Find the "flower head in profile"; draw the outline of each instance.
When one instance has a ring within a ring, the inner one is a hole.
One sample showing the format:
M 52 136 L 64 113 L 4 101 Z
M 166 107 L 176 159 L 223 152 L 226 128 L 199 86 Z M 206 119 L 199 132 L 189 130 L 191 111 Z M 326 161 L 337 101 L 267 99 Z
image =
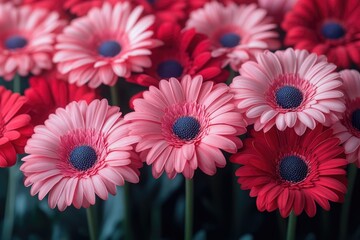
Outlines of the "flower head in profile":
M 137 72 L 143 71 L 143 68 L 150 67 L 151 63 L 149 56 L 151 53 L 150 49 L 159 45 L 160 42 L 150 38 L 154 33 L 148 29 L 154 23 L 154 16 L 150 16 L 141 17 L 143 9 L 140 5 L 133 10 L 129 2 L 119 3 L 113 6 L 109 3 L 105 3 L 101 8 L 92 8 L 87 15 L 73 20 L 69 26 L 65 27 L 63 33 L 58 36 L 58 42 L 56 46 L 57 51 L 53 59 L 58 65 L 59 72 L 63 74 L 68 74 L 69 82 L 75 83 L 79 86 L 87 84 L 92 88 L 96 88 L 102 83 L 112 86 L 117 82 L 118 77 L 129 77 L 132 71 Z
M 16 7 L 9 3 L 5 4 L 0 4 L 0 75 L 7 80 L 11 80 L 15 74 L 26 76 L 30 73 L 36 75 L 40 74 L 42 70 L 52 68 L 52 58 L 54 51 L 55 38 L 57 33 L 64 23 L 63 21 L 59 20 L 59 15 L 54 12 L 49 12 L 44 9 L 34 9 L 29 6 Z
M 314 53 L 326 55 L 329 61 L 341 68 L 348 68 L 354 64 L 360 67 L 360 29 L 359 25 L 360 21 L 360 1 L 356 0 L 349 0 L 345 1 L 341 0 L 328 1 L 318 0 L 298 0 L 294 7 L 286 16 L 282 24 L 282 28 L 286 31 L 285 44 L 289 46 L 293 46 L 298 49 L 305 49 Z
M 336 136 L 340 139 L 344 147 L 347 160 L 351 163 L 355 162 L 359 168 L 360 164 L 360 73 L 355 70 L 344 70 L 340 72 L 340 74 L 343 80 L 343 87 L 345 91 L 345 99 L 346 109 L 341 120 L 336 122 L 332 127 Z
M 193 11 L 190 15 L 190 17 L 186 24 L 186 28 L 194 28 L 199 32 L 205 34 L 210 38 L 212 47 L 212 55 L 215 57 L 225 55 L 226 57 L 223 63 L 224 66 L 229 64 L 233 70 L 237 71 L 242 63 L 250 59 L 254 59 L 255 55 L 267 49 L 276 49 L 279 47 L 278 36 L 276 30 L 276 24 L 272 23 L 270 18 L 266 16 L 266 10 L 258 8 L 256 4 L 244 5 L 238 5 L 231 3 L 225 6 L 221 3 L 215 1 L 206 4 L 203 8 Z
M 0 168 L 13 166 L 16 162 L 16 155 L 17 153 L 21 154 L 24 153 L 24 147 L 26 142 L 33 132 L 33 128 L 30 123 L 30 116 L 27 114 L 29 110 L 28 106 L 26 104 L 26 97 L 21 96 L 17 93 L 13 93 L 9 90 L 7 90 L 2 86 L 0 86 Z
M 172 77 L 177 78 L 181 78 L 186 75 L 194 76 L 198 75 L 202 75 L 204 81 L 211 80 L 218 82 L 225 82 L 228 76 L 228 72 L 222 69 L 222 58 L 215 58 L 211 56 L 211 47 L 210 42 L 206 35 L 200 34 L 193 29 L 182 30 L 180 25 L 172 23 L 163 23 L 156 29 L 155 37 L 164 43 L 163 45 L 153 50 L 151 57 L 152 64 L 151 68 L 144 69 L 144 72 L 137 74 L 133 74 L 129 81 L 145 86 L 158 86 L 160 80 L 164 79 L 168 79 Z
M 60 79 L 52 78 L 48 79 L 44 77 L 32 77 L 29 81 L 30 87 L 25 90 L 25 96 L 28 100 L 28 104 L 30 107 L 30 111 L 31 121 L 33 126 L 39 125 L 44 123 L 51 113 L 54 113 L 56 109 L 60 107 L 64 108 L 67 105 L 73 101 L 77 101 L 84 100 L 88 103 L 100 97 L 96 90 L 92 89 L 85 85 L 79 87 L 74 84 L 70 84 L 66 81 Z
M 23 158 L 24 163 L 19 167 L 25 176 L 25 186 L 31 186 L 31 195 L 37 195 L 41 201 L 47 194 L 50 208 L 58 207 L 61 212 L 71 205 L 77 208 L 86 207 L 95 204 L 96 195 L 105 201 L 108 197 L 108 193 L 116 194 L 116 186 L 122 186 L 126 181 L 136 184 L 139 180 L 139 173 L 138 168 L 142 165 L 134 151 L 132 145 L 139 140 L 137 136 L 129 136 L 128 124 L 122 119 L 118 107 L 110 107 L 105 99 L 103 100 L 95 100 L 88 104 L 84 101 L 70 103 L 66 108 L 58 108 L 55 114 L 51 114 L 45 124 L 35 127 L 35 132 L 29 140 L 24 150 L 29 155 Z
M 233 90 L 238 101 L 238 107 L 244 114 L 247 118 L 249 122 L 254 123 L 254 129 L 258 131 L 263 129 L 266 132 L 275 125 L 281 132 L 287 128 L 294 128 L 297 134 L 301 135 L 305 132 L 306 128 L 314 129 L 317 123 L 329 126 L 340 119 L 342 114 L 345 110 L 344 95 L 341 89 L 342 81 L 339 74 L 335 72 L 336 66 L 327 62 L 324 56 L 318 57 L 315 53 L 311 54 L 304 50 L 298 50 L 288 49 L 284 51 L 266 52 L 258 55 L 256 61 L 250 61 L 244 64 L 240 70 L 240 76 L 234 78 L 230 86 Z
M 195 170 L 199 167 L 205 174 L 212 175 L 216 173 L 216 167 L 225 167 L 226 161 L 221 150 L 234 153 L 242 146 L 242 142 L 237 136 L 246 132 L 246 124 L 232 101 L 233 96 L 229 91 L 228 86 L 222 83 L 215 84 L 211 81 L 203 82 L 202 76 L 191 77 L 187 75 L 180 82 L 175 78 L 160 81 L 159 88 L 152 86 L 143 94 L 143 98 L 134 101 L 135 112 L 131 112 L 125 116 L 125 120 L 130 121 L 131 135 L 140 136 L 141 140 L 136 147 L 136 151 L 140 152 L 140 156 L 147 164 L 152 165 L 153 177 L 158 178 L 165 171 L 170 179 L 178 173 L 182 173 L 186 178 L 192 178 Z
M 238 182 L 243 190 L 250 190 L 250 197 L 257 197 L 256 204 L 259 211 L 272 211 L 279 209 L 281 216 L 285 218 L 293 211 L 296 215 L 300 215 L 304 210 L 310 218 L 316 215 L 316 203 L 326 210 L 330 209 L 329 201 L 338 202 L 342 202 L 345 194 L 347 190 L 346 185 L 346 173 L 345 168 L 347 161 L 340 156 L 344 150 L 339 144 L 339 139 L 334 136 L 331 129 L 325 130 L 320 124 L 313 130 L 308 129 L 302 136 L 298 136 L 293 129 L 287 129 L 284 131 L 280 131 L 274 128 L 266 133 L 262 132 L 253 132 L 251 137 L 245 140 L 244 146 L 244 150 L 231 157 L 231 161 L 241 165 L 235 174 L 239 177 Z

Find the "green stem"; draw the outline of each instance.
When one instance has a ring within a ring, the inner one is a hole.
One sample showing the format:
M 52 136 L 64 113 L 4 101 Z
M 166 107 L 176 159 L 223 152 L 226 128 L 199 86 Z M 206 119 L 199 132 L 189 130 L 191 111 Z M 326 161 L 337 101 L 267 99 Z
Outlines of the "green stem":
M 111 97 L 112 105 L 115 106 L 119 106 L 119 100 L 118 91 L 117 84 L 116 84 L 110 88 L 111 93 Z
M 349 166 L 348 179 L 348 190 L 346 195 L 344 204 L 342 206 L 340 221 L 339 240 L 343 240 L 347 239 L 348 224 L 350 208 L 352 195 L 355 183 L 357 172 L 358 170 L 355 164 L 350 164 Z
M 292 211 L 290 214 L 289 218 L 288 219 L 287 236 L 286 240 L 295 240 L 296 232 L 296 224 L 297 218 L 294 212 Z
M 193 180 L 191 179 L 186 179 L 185 194 L 186 200 L 185 198 L 186 203 L 185 210 L 185 235 L 184 239 L 186 240 L 190 240 L 192 239 L 193 225 L 193 197 L 194 199 L 193 192 Z
M 16 74 L 13 79 L 13 92 L 21 94 L 21 77 L 17 74 Z
M 97 226 L 97 221 L 96 210 L 96 206 L 94 205 L 95 206 L 91 206 L 88 208 L 86 210 L 87 217 L 88 227 L 90 238 L 92 240 L 97 240 L 97 233 L 98 235 Z
M 124 204 L 125 204 L 124 209 L 125 213 L 124 211 L 125 218 L 124 219 L 125 237 L 126 240 L 130 240 L 134 239 L 132 230 L 131 221 L 131 210 L 130 191 L 130 187 L 128 183 L 125 183 L 123 187 L 124 189 L 124 195 L 123 193 L 124 199 Z
M 2 238 L 0 238 L 4 240 L 8 240 L 12 239 L 13 228 L 15 216 L 15 202 L 16 198 L 17 176 L 17 170 L 18 170 L 16 166 L 12 166 L 14 167 L 9 168 L 8 185 L 6 199 L 6 206 L 5 210 L 3 227 L 2 232 Z

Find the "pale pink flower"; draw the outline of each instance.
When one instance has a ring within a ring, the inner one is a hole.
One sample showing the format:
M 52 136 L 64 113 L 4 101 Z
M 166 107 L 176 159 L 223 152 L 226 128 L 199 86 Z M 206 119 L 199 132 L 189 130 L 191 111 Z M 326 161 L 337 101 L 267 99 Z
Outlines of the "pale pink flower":
M 158 178 L 165 171 L 170 179 L 178 173 L 182 173 L 186 178 L 192 178 L 195 170 L 199 167 L 205 174 L 212 175 L 216 173 L 216 167 L 225 167 L 226 161 L 221 150 L 234 153 L 242 146 L 242 142 L 237 136 L 246 132 L 246 124 L 233 102 L 233 94 L 229 93 L 229 87 L 223 83 L 215 84 L 210 81 L 203 82 L 202 76 L 191 78 L 188 74 L 179 82 L 175 77 L 168 80 L 161 80 L 158 88 L 150 86 L 149 91 L 143 93 L 143 98 L 134 100 L 134 112 L 125 115 L 125 120 L 130 121 L 131 135 L 143 137 L 136 147 L 142 160 L 152 166 L 153 177 Z
M 58 13 L 48 11 L 44 9 L 33 9 L 29 6 L 16 7 L 9 3 L 5 4 L 0 4 L 0 75 L 9 81 L 17 74 L 24 76 L 30 74 L 39 75 L 43 69 L 51 69 L 52 65 L 52 58 L 54 50 L 55 39 L 57 31 L 64 25 L 63 21 L 59 19 Z
M 212 55 L 215 57 L 226 55 L 223 65 L 230 64 L 231 68 L 237 71 L 242 63 L 250 59 L 254 59 L 255 55 L 262 52 L 266 49 L 276 49 L 280 46 L 278 40 L 278 34 L 275 30 L 277 25 L 272 23 L 270 18 L 266 16 L 266 11 L 257 7 L 256 4 L 244 5 L 238 5 L 231 3 L 225 6 L 221 3 L 215 1 L 206 4 L 203 8 L 196 10 L 192 12 L 189 19 L 186 24 L 186 28 L 194 28 L 199 32 L 208 35 L 211 41 L 212 47 Z
M 240 76 L 234 78 L 230 86 L 233 90 L 238 101 L 238 108 L 245 115 L 249 122 L 254 123 L 254 128 L 256 131 L 263 130 L 267 133 L 275 124 L 278 129 L 282 131 L 288 128 L 294 128 L 298 135 L 302 135 L 307 128 L 314 129 L 317 123 L 327 126 L 331 126 L 334 122 L 338 121 L 345 109 L 343 92 L 341 91 L 342 81 L 339 74 L 335 71 L 336 65 L 327 62 L 325 57 L 314 54 L 310 54 L 305 50 L 294 50 L 290 48 L 284 51 L 277 51 L 274 53 L 268 51 L 258 55 L 256 61 L 250 61 L 244 64 L 240 70 Z
M 51 114 L 44 124 L 35 127 L 33 136 L 28 141 L 24 151 L 30 155 L 23 158 L 24 162 L 20 168 L 25 176 L 25 186 L 31 186 L 31 195 L 37 195 L 41 201 L 47 194 L 50 208 L 58 207 L 61 212 L 71 205 L 77 208 L 86 207 L 95 204 L 96 195 L 105 201 L 108 197 L 108 193 L 116 194 L 116 186 L 122 185 L 127 181 L 136 184 L 139 180 L 139 173 L 138 168 L 142 165 L 137 155 L 133 150 L 133 144 L 139 140 L 137 136 L 129 136 L 128 124 L 122 118 L 118 107 L 110 107 L 105 99 L 92 101 L 89 105 L 84 101 L 70 103 L 66 108 L 58 108 L 55 114 Z
M 332 127 L 336 135 L 341 141 L 344 147 L 347 160 L 351 163 L 355 162 L 359 168 L 360 164 L 360 102 L 360 73 L 355 70 L 344 70 L 340 72 L 340 74 L 343 80 L 343 85 L 345 93 L 346 105 L 346 110 L 343 115 L 341 121 L 336 122 Z
M 145 68 L 151 66 L 151 61 L 149 57 L 151 53 L 150 49 L 159 45 L 159 41 L 152 39 L 153 31 L 149 30 L 154 21 L 154 16 L 150 15 L 141 18 L 143 7 L 139 6 L 133 9 L 128 1 L 123 3 L 119 3 L 114 6 L 108 3 L 104 3 L 102 8 L 94 8 L 85 16 L 72 21 L 57 38 L 58 42 L 56 46 L 57 51 L 53 59 L 58 65 L 58 70 L 63 74 L 68 74 L 70 83 L 75 83 L 79 86 L 83 85 L 87 83 L 92 88 L 96 88 L 102 83 L 112 86 L 117 82 L 118 77 L 129 77 L 132 71 L 137 72 L 141 72 Z

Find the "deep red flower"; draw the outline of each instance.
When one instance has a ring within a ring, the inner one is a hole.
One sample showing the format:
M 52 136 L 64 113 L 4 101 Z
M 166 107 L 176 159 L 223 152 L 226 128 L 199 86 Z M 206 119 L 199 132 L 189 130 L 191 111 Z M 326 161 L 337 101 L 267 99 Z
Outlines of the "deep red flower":
M 177 21 L 185 19 L 186 16 L 184 11 L 186 6 L 186 0 L 155 0 L 151 1 L 147 0 L 135 0 L 131 1 L 134 7 L 140 5 L 144 7 L 144 14 L 154 14 L 156 18 L 159 22 L 168 21 Z M 114 5 L 118 2 L 124 2 L 128 0 L 65 0 L 64 6 L 68 9 L 74 14 L 80 16 L 86 15 L 89 10 L 93 7 L 101 7 L 104 2 L 108 2 Z
M 32 77 L 29 81 L 30 87 L 25 92 L 25 96 L 29 99 L 28 103 L 31 109 L 29 113 L 32 119 L 31 120 L 34 126 L 38 125 L 43 124 L 50 114 L 55 112 L 56 109 L 60 107 L 64 107 L 73 101 L 77 101 L 84 100 L 89 104 L 92 100 L 100 98 L 98 94 L 95 89 L 90 88 L 86 85 L 79 87 L 74 84 L 70 84 L 66 81 L 61 80 L 54 78 L 49 79 L 42 77 Z
M 348 68 L 354 63 L 360 66 L 360 1 L 356 0 L 336 0 L 332 1 L 314 0 L 299 0 L 292 10 L 286 16 L 282 26 L 286 32 L 285 43 L 287 45 L 294 46 L 299 49 L 305 49 L 314 53 L 326 55 L 329 61 L 334 63 L 341 68 Z
M 156 38 L 164 42 L 164 45 L 153 50 L 151 57 L 152 64 L 151 68 L 145 69 L 143 73 L 139 74 L 135 74 L 127 80 L 145 86 L 149 86 L 153 85 L 158 86 L 159 81 L 162 79 L 168 79 L 171 77 L 180 78 L 187 74 L 192 76 L 199 75 L 203 76 L 204 81 L 211 80 L 217 82 L 223 82 L 227 80 L 228 72 L 222 69 L 221 64 L 223 59 L 218 58 L 214 58 L 211 56 L 210 41 L 205 35 L 197 33 L 192 29 L 182 31 L 179 25 L 171 23 L 164 23 L 157 29 L 155 38 Z
M 273 211 L 278 208 L 282 217 L 287 217 L 293 210 L 297 216 L 304 211 L 312 218 L 316 213 L 316 202 L 325 210 L 330 210 L 329 200 L 337 203 L 342 201 L 347 190 L 346 185 L 346 174 L 345 167 L 348 163 L 344 158 L 339 156 L 344 151 L 343 147 L 339 146 L 340 140 L 334 136 L 331 129 L 323 129 L 322 125 L 318 125 L 314 130 L 307 130 L 304 135 L 298 136 L 293 129 L 287 129 L 284 131 L 280 131 L 275 128 L 266 133 L 262 132 L 252 132 L 252 137 L 245 140 L 244 150 L 231 157 L 231 161 L 242 165 L 235 173 L 239 177 L 238 181 L 242 189 L 246 190 L 250 190 L 250 197 L 257 197 L 256 203 L 257 207 L 260 211 Z
M 30 117 L 27 113 L 29 110 L 28 106 L 24 103 L 27 101 L 25 97 L 21 96 L 17 93 L 13 93 L 2 86 L 0 86 L 0 167 L 8 167 L 13 166 L 16 162 L 16 155 L 17 153 L 21 154 L 24 153 L 24 147 L 27 141 L 33 132 L 33 128 L 30 124 Z

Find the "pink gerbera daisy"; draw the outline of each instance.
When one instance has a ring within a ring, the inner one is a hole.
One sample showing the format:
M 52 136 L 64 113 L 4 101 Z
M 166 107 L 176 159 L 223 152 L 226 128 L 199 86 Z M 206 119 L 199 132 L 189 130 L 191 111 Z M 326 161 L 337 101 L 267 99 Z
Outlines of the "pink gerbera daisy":
M 152 64 L 151 68 L 145 69 L 141 74 L 135 74 L 128 80 L 144 86 L 149 86 L 151 85 L 158 86 L 159 81 L 163 79 L 168 79 L 172 77 L 181 78 L 186 75 L 202 75 L 204 80 L 212 80 L 218 82 L 225 82 L 228 76 L 228 72 L 221 68 L 222 58 L 213 58 L 211 55 L 210 42 L 206 35 L 196 33 L 195 29 L 182 30 L 178 24 L 170 23 L 164 23 L 158 27 L 155 37 L 164 43 L 162 46 L 153 50 L 151 58 Z
M 279 43 L 277 40 L 278 35 L 276 31 L 276 25 L 271 22 L 270 18 L 266 17 L 266 11 L 257 7 L 256 4 L 244 5 L 238 5 L 231 3 L 226 6 L 218 2 L 212 2 L 207 4 L 202 8 L 192 12 L 189 19 L 186 24 L 187 28 L 194 28 L 199 32 L 208 35 L 211 41 L 212 47 L 212 55 L 215 57 L 226 55 L 223 65 L 230 64 L 231 68 L 237 71 L 242 63 L 250 59 L 253 59 L 255 55 L 267 49 L 275 49 L 279 47 Z
M 355 70 L 342 70 L 340 74 L 344 82 L 345 95 L 346 103 L 346 111 L 344 112 L 342 120 L 335 123 L 332 127 L 336 135 L 341 141 L 345 149 L 345 153 L 348 161 L 352 163 L 353 162 L 360 166 L 360 105 L 360 73 Z
M 30 87 L 25 90 L 25 95 L 28 99 L 28 103 L 31 109 L 29 113 L 30 114 L 33 126 L 43 124 L 50 114 L 55 112 L 56 109 L 60 107 L 66 107 L 70 102 L 84 100 L 88 103 L 100 97 L 94 88 L 92 89 L 85 85 L 79 87 L 74 84 L 70 84 L 66 81 L 54 78 L 48 79 L 41 77 L 32 77 L 29 81 Z
M 279 209 L 281 216 L 285 218 L 293 211 L 296 215 L 300 215 L 304 211 L 311 217 L 315 216 L 316 212 L 316 202 L 325 210 L 330 210 L 329 200 L 335 202 L 342 202 L 345 194 L 347 190 L 346 185 L 346 174 L 345 167 L 348 162 L 339 155 L 343 152 L 343 148 L 339 146 L 339 141 L 333 134 L 331 129 L 323 130 L 323 126 L 319 125 L 313 130 L 307 130 L 304 135 L 298 136 L 293 129 L 287 129 L 282 132 L 274 128 L 266 133 L 262 132 L 253 132 L 252 137 L 245 140 L 244 146 L 244 150 L 231 157 L 231 161 L 243 165 L 234 173 L 239 177 L 238 181 L 243 190 L 250 190 L 250 197 L 257 197 L 256 204 L 259 211 L 272 211 Z
M 29 111 L 29 107 L 26 104 L 26 97 L 21 96 L 17 93 L 13 93 L 9 90 L 7 90 L 2 86 L 0 86 L 0 168 L 5 167 L 13 166 L 16 162 L 16 153 L 24 153 L 24 147 L 28 138 L 33 134 L 33 129 L 30 123 L 30 116 L 26 113 Z
M 334 63 L 339 67 L 344 68 L 348 68 L 354 63 L 360 66 L 360 1 L 356 0 L 335 0 L 331 1 L 317 0 L 298 0 L 294 7 L 284 19 L 282 26 L 286 32 L 285 44 L 300 49 L 305 49 L 314 53 L 326 55 L 329 61 Z
M 2 76 L 7 80 L 11 80 L 17 72 L 20 76 L 25 76 L 31 73 L 37 76 L 44 69 L 49 69 L 53 66 L 51 59 L 53 55 L 56 32 L 63 26 L 64 22 L 59 20 L 59 15 L 53 11 L 51 13 L 44 9 L 32 9 L 30 6 L 16 7 L 11 4 L 0 4 L 0 76 Z
M 116 186 L 123 185 L 126 180 L 136 184 L 139 180 L 139 168 L 141 164 L 131 145 L 139 140 L 137 136 L 129 136 L 128 124 L 122 119 L 118 107 L 110 107 L 105 99 L 92 101 L 89 105 L 84 101 L 71 103 L 65 108 L 56 109 L 56 114 L 51 114 L 45 125 L 35 126 L 35 132 L 26 145 L 25 150 L 29 155 L 23 158 L 24 162 L 20 168 L 25 176 L 25 186 L 31 186 L 31 195 L 38 195 L 40 201 L 49 193 L 48 203 L 51 208 L 57 207 L 61 212 L 72 204 L 77 208 L 84 207 L 95 204 L 95 195 L 106 201 L 109 193 L 116 194 Z
M 159 41 L 150 38 L 153 32 L 147 29 L 154 23 L 154 16 L 139 17 L 144 9 L 140 6 L 133 10 L 128 2 L 124 3 L 119 3 L 114 6 L 106 2 L 102 8 L 93 8 L 86 16 L 73 20 L 58 37 L 57 51 L 54 57 L 54 62 L 58 63 L 58 70 L 63 74 L 68 74 L 70 83 L 75 83 L 79 86 L 87 83 L 92 88 L 96 88 L 102 83 L 112 86 L 117 82 L 118 77 L 129 77 L 131 71 L 142 72 L 144 67 L 151 67 L 151 62 L 149 56 L 151 53 L 150 49 L 159 45 Z
M 285 51 L 278 51 L 274 53 L 268 51 L 258 55 L 256 62 L 250 61 L 244 64 L 240 70 L 240 76 L 234 78 L 230 87 L 235 91 L 235 98 L 239 101 L 237 106 L 245 115 L 251 123 L 255 123 L 254 128 L 257 132 L 262 129 L 266 132 L 275 125 L 281 131 L 287 128 L 295 128 L 296 133 L 301 135 L 305 132 L 306 128 L 314 129 L 317 123 L 329 126 L 338 120 L 341 115 L 345 110 L 343 93 L 340 89 L 342 85 L 342 81 L 339 74 L 335 72 L 336 66 L 327 62 L 324 56 L 319 57 L 315 54 L 310 54 L 305 50 L 298 50 L 288 49 Z
M 194 170 L 199 167 L 203 172 L 209 175 L 215 174 L 217 167 L 225 167 L 226 161 L 221 150 L 234 153 L 242 146 L 242 142 L 237 136 L 246 132 L 245 124 L 240 113 L 236 111 L 228 86 L 222 83 L 214 85 L 211 81 L 203 82 L 201 75 L 191 78 L 188 74 L 180 81 L 175 78 L 160 81 L 159 89 L 153 86 L 143 94 L 143 99 L 138 99 L 134 101 L 135 112 L 130 113 L 125 116 L 125 120 L 131 121 L 131 135 L 142 136 L 141 140 L 136 147 L 143 161 L 153 165 L 152 172 L 154 177 L 158 178 L 165 171 L 171 179 L 178 173 L 182 173 L 187 178 L 193 178 Z

